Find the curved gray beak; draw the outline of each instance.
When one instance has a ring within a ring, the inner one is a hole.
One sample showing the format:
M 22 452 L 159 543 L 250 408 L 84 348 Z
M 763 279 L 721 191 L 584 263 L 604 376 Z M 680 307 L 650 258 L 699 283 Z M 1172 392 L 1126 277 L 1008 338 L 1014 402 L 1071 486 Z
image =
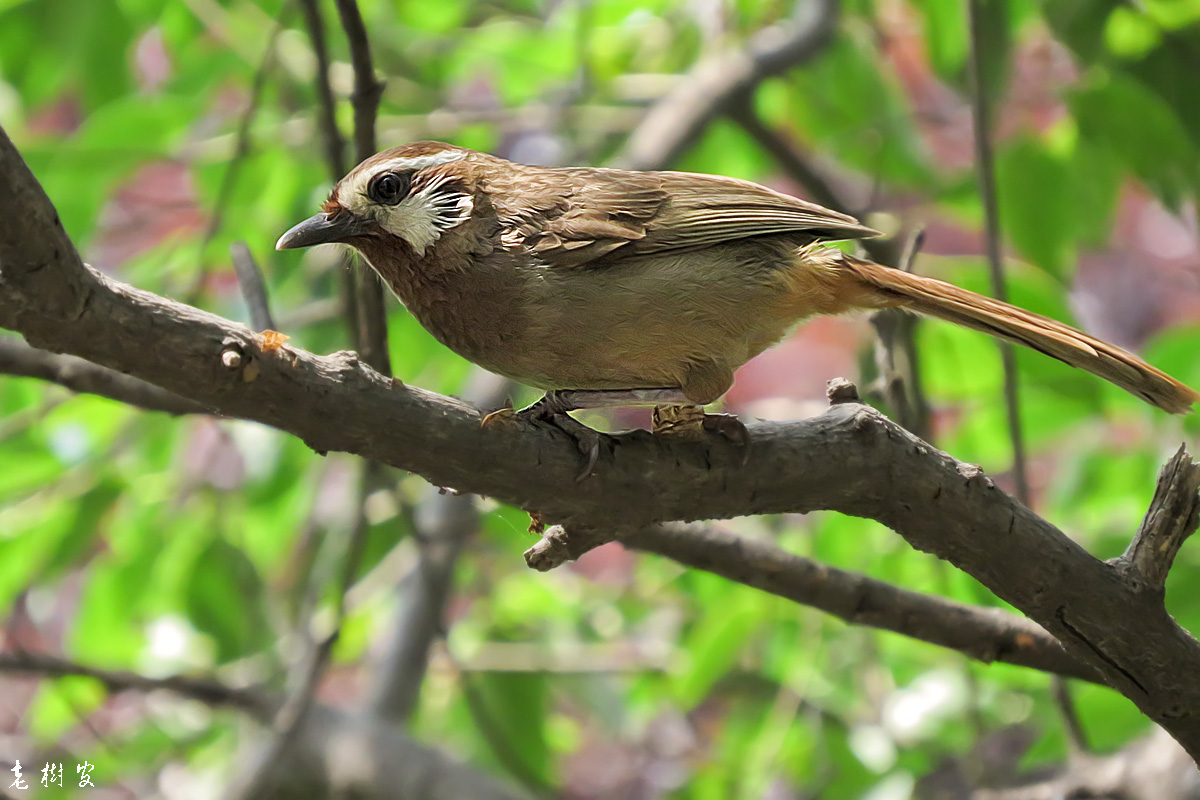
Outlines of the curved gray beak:
M 319 213 L 297 224 L 282 235 L 276 243 L 276 250 L 297 249 L 327 243 L 342 242 L 351 237 L 368 232 L 366 223 L 349 212 L 343 211 L 332 217 L 324 213 Z

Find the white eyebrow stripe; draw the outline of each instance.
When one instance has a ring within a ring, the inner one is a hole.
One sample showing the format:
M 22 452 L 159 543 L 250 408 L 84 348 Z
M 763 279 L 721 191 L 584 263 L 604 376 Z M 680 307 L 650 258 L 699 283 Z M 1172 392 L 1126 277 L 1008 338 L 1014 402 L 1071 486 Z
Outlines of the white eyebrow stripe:
M 337 191 L 337 200 L 342 207 L 353 208 L 355 204 L 355 197 L 365 193 L 371 179 L 376 175 L 389 171 L 417 170 L 461 160 L 467 156 L 467 151 L 453 150 L 444 150 L 440 152 L 427 155 L 411 157 L 400 157 L 375 165 L 369 170 L 363 170 Z
M 377 174 L 382 171 L 403 170 L 415 170 L 462 160 L 468 154 L 464 151 L 450 150 L 445 150 L 437 153 L 420 156 L 394 158 L 379 165 L 371 174 Z

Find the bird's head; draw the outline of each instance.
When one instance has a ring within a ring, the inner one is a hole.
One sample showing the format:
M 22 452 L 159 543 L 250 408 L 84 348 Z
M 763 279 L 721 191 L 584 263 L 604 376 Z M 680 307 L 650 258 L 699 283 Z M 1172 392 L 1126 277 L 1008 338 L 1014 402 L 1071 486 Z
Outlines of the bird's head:
M 419 142 L 387 150 L 365 160 L 344 177 L 335 187 L 319 213 L 288 230 L 276 243 L 277 250 L 300 248 L 325 243 L 346 243 L 359 247 L 370 246 L 372 239 L 380 244 L 407 245 L 419 258 L 447 232 L 468 220 L 474 207 L 471 162 L 477 154 L 467 149 L 436 142 Z

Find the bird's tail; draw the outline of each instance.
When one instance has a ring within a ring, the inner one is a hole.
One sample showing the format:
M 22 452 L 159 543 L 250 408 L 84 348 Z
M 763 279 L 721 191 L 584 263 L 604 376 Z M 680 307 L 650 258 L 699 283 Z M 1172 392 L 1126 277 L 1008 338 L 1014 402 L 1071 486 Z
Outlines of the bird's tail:
M 859 282 L 882 295 L 880 305 L 903 307 L 1024 345 L 1105 379 L 1159 408 L 1172 413 L 1187 413 L 1200 398 L 1199 393 L 1134 355 L 1057 321 L 960 288 L 942 281 L 913 274 L 843 254 L 838 265 L 855 276 Z

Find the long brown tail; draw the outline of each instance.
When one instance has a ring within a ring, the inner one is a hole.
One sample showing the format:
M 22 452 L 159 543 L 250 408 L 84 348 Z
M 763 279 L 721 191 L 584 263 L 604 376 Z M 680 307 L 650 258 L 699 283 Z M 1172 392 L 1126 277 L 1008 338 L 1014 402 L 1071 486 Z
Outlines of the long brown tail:
M 1187 413 L 1200 398 L 1200 394 L 1134 355 L 1054 320 L 937 280 L 886 267 L 844 254 L 840 265 L 858 277 L 862 283 L 884 295 L 883 305 L 897 305 L 1024 345 L 1105 379 L 1159 408 L 1172 413 Z

